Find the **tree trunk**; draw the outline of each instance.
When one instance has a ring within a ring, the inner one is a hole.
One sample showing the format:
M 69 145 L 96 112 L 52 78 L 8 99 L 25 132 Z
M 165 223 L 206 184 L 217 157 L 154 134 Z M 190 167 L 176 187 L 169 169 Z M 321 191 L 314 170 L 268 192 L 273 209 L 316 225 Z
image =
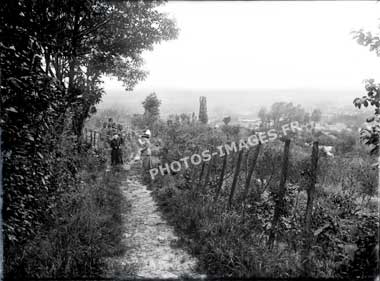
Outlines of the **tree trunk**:
M 79 14 L 79 10 L 74 6 L 75 11 L 74 22 L 71 41 L 71 54 L 69 64 L 68 90 L 70 91 L 72 88 L 74 83 L 75 69 L 75 68 L 77 64 L 77 51 L 79 27 L 79 19 L 80 15 Z
M 226 153 L 223 159 L 223 164 L 222 169 L 219 180 L 215 197 L 215 202 L 218 198 L 224 181 L 224 177 L 227 164 L 228 156 Z
M 310 260 L 310 253 L 313 236 L 312 235 L 311 227 L 312 219 L 313 203 L 315 195 L 315 187 L 317 176 L 318 154 L 319 151 L 318 146 L 318 142 L 314 142 L 313 144 L 311 162 L 311 170 L 310 177 L 309 186 L 307 190 L 307 203 L 305 215 L 305 227 L 304 229 L 305 241 L 303 257 L 304 271 L 304 276 L 310 276 L 311 269 Z
M 269 248 L 272 248 L 276 237 L 277 232 L 277 228 L 280 217 L 283 212 L 284 198 L 286 190 L 286 185 L 285 187 L 288 171 L 289 155 L 290 139 L 286 139 L 285 142 L 284 149 L 282 166 L 278 195 L 276 199 L 276 204 L 273 217 L 272 226 L 269 237 L 268 244 Z
M 228 209 L 232 208 L 231 207 L 233 198 L 237 183 L 240 171 L 241 161 L 242 163 L 242 156 L 244 151 L 243 149 L 239 152 L 238 156 L 237 163 L 233 180 L 232 184 L 229 198 L 228 203 Z

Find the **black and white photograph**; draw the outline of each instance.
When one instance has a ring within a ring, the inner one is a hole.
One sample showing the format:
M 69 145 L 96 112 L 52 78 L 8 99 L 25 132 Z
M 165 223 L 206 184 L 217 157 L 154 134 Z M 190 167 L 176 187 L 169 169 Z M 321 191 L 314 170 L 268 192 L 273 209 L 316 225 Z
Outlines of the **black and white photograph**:
M 50 0 L 0 0 L 0 170 L 1 216 L 0 279 L 5 280 L 331 280 L 363 280 L 380 281 L 379 241 L 380 187 L 380 3 L 376 1 L 298 1 Z

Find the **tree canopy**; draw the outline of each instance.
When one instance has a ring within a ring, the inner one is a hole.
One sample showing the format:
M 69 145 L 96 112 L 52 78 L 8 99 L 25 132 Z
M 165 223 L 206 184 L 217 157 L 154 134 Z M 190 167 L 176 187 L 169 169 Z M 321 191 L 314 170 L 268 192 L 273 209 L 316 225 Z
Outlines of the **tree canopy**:
M 366 119 L 370 126 L 370 128 L 365 128 L 361 130 L 361 138 L 364 143 L 371 147 L 371 153 L 376 154 L 379 152 L 380 146 L 380 84 L 376 83 L 374 79 L 366 79 L 365 82 L 365 87 L 366 95 L 354 99 L 353 104 L 354 102 L 355 107 L 361 108 L 361 106 L 367 107 L 371 105 L 374 109 L 374 114 Z M 379 35 L 374 36 L 371 32 L 366 32 L 361 29 L 361 30 L 353 32 L 354 38 L 359 44 L 364 46 L 369 47 L 370 51 L 375 51 L 377 56 L 380 56 L 380 42 Z
M 57 0 L 48 1 L 32 0 L 3 0 L 0 5 L 1 40 L 0 44 L 1 76 L 1 109 L 0 124 L 2 128 L 2 147 L 4 158 L 4 203 L 7 207 L 4 211 L 4 240 L 7 247 L 12 247 L 12 242 L 20 244 L 36 234 L 39 225 L 50 221 L 62 193 L 76 188 L 74 182 L 81 163 L 74 160 L 75 154 L 82 148 L 81 139 L 83 124 L 86 118 L 95 111 L 95 105 L 100 101 L 104 91 L 101 86 L 101 79 L 104 74 L 116 77 L 124 83 L 126 89 L 130 90 L 148 74 L 142 70 L 142 52 L 153 48 L 155 43 L 176 38 L 178 32 L 174 22 L 156 9 L 164 1 L 143 1 Z
M 152 127 L 155 122 L 159 120 L 160 111 L 159 109 L 161 102 L 157 97 L 156 93 L 152 93 L 143 101 L 144 113 L 144 117 L 145 125 L 149 127 Z

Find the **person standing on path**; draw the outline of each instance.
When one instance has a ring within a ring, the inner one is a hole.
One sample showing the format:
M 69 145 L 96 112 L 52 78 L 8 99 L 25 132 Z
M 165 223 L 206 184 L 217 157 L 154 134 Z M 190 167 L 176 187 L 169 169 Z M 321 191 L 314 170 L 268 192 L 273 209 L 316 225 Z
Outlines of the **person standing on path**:
M 117 150 L 117 164 L 123 165 L 124 164 L 123 157 L 123 151 L 124 141 L 123 130 L 123 126 L 120 124 L 118 124 L 117 127 L 117 133 L 119 137 L 119 148 Z
M 122 140 L 119 134 L 115 134 L 112 138 L 111 141 L 110 146 L 111 144 L 111 165 L 114 166 L 119 165 L 117 164 L 122 164 L 122 157 L 121 150 Z
M 149 177 L 149 171 L 152 167 L 151 152 L 151 145 L 150 140 L 151 134 L 150 130 L 147 130 L 141 137 L 138 141 L 142 147 L 140 151 L 141 156 L 142 160 L 142 165 L 144 172 L 144 180 L 150 180 L 146 178 Z

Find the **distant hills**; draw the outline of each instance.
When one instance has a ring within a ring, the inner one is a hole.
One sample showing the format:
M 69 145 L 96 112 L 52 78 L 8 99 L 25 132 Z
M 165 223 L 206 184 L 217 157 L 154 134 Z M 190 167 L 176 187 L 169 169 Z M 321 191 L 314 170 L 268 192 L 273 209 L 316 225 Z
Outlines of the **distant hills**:
M 264 106 L 268 107 L 275 102 L 282 101 L 292 102 L 295 104 L 300 104 L 306 109 L 310 111 L 315 108 L 319 108 L 325 113 L 331 113 L 340 111 L 356 112 L 352 102 L 355 97 L 364 95 L 364 89 L 362 92 L 352 91 L 347 91 L 307 89 L 291 89 L 279 90 L 275 89 L 271 90 L 266 89 L 240 90 L 198 90 L 176 89 L 161 89 L 157 90 L 139 90 L 131 92 L 125 92 L 117 90 L 107 92 L 102 101 L 98 106 L 99 109 L 112 107 L 123 109 L 131 114 L 143 112 L 142 102 L 151 92 L 155 92 L 162 102 L 161 107 L 161 113 L 162 117 L 166 117 L 170 114 L 198 112 L 199 108 L 199 96 L 207 96 L 207 102 L 209 117 L 213 118 L 221 116 L 233 115 L 238 116 L 255 117 L 260 107 Z

